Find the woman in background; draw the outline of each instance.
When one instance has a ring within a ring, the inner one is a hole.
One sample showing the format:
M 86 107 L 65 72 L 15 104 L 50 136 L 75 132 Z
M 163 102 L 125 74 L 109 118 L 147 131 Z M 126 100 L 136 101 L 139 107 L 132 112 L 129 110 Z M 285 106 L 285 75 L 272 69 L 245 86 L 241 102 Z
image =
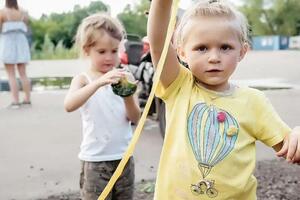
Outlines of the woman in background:
M 0 50 L 0 59 L 4 64 L 6 72 L 7 72 L 10 89 L 12 96 L 12 101 L 9 108 L 17 109 L 22 105 L 31 105 L 30 97 L 30 93 L 31 87 L 30 81 L 27 76 L 25 66 L 30 60 L 30 50 L 28 41 L 26 37 L 27 30 L 28 30 L 27 26 L 29 19 L 27 12 L 19 8 L 17 0 L 7 0 L 4 8 L 0 10 L 0 23 L 1 27 Z M 16 78 L 15 71 L 15 64 L 18 70 L 23 90 L 25 94 L 24 99 L 20 104 L 19 97 L 19 90 Z

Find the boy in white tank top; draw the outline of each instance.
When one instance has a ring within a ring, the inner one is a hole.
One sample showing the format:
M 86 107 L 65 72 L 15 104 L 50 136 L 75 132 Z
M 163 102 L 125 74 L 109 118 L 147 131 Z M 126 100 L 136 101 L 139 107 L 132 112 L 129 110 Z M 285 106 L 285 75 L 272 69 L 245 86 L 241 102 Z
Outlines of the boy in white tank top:
M 94 14 L 84 19 L 78 29 L 76 37 L 76 42 L 82 54 L 86 56 L 90 61 L 90 66 L 87 71 L 74 77 L 72 81 L 68 94 L 66 95 L 64 105 L 67 112 L 71 112 L 79 108 L 81 113 L 83 138 L 79 155 L 82 165 L 80 176 L 80 186 L 82 199 L 87 200 L 96 200 L 101 193 L 116 169 L 132 137 L 132 132 L 130 122 L 137 123 L 140 117 L 140 109 L 134 95 L 123 97 L 115 95 L 110 84 L 116 84 L 128 73 L 122 69 L 115 69 L 119 64 L 118 49 L 123 37 L 124 30 L 118 21 L 104 14 Z M 127 164 L 121 176 L 116 183 L 108 199 L 129 200 L 133 198 L 134 182 L 134 163 L 132 157 Z

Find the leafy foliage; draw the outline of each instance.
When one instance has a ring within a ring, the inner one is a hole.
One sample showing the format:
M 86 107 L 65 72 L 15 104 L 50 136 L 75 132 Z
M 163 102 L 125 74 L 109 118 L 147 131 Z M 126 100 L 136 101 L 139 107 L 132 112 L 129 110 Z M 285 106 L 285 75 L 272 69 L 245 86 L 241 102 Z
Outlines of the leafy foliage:
M 299 16 L 300 5 L 299 0 L 243 0 L 244 2 L 243 6 L 241 7 L 241 11 L 245 14 L 248 19 L 253 35 L 284 35 L 291 36 L 295 35 L 300 34 L 300 14 Z
M 73 39 L 76 33 L 77 28 L 80 23 L 82 19 L 91 14 L 101 11 L 107 11 L 108 9 L 107 5 L 106 5 L 100 1 L 92 1 L 88 7 L 83 7 L 82 9 L 79 5 L 74 6 L 73 12 L 69 12 L 60 14 L 54 13 L 48 16 L 44 15 L 38 20 L 32 19 L 30 24 L 32 28 L 33 38 L 35 44 L 35 48 L 39 50 L 43 48 L 44 39 L 46 38 L 45 35 L 47 35 L 53 44 L 56 45 L 61 41 L 66 48 L 71 48 L 73 44 Z
M 150 4 L 149 0 L 140 0 L 139 4 L 136 4 L 133 8 L 129 5 L 127 5 L 122 13 L 118 15 L 118 17 L 125 27 L 127 33 L 132 34 L 136 34 L 142 37 L 146 35 L 147 19 L 147 15 L 144 13 L 149 10 Z
M 50 14 L 49 16 L 45 15 L 38 19 L 31 19 L 30 24 L 32 29 L 33 39 L 32 49 L 33 59 L 48 59 L 69 58 L 73 58 L 77 57 L 75 48 L 73 48 L 74 38 L 78 26 L 83 18 L 91 14 L 101 11 L 109 11 L 109 6 L 100 1 L 93 1 L 87 7 L 74 6 L 73 11 L 59 14 L 57 13 Z M 300 34 L 300 14 L 299 16 L 300 5 L 299 0 L 241 0 L 243 3 L 240 9 L 247 17 L 250 25 L 252 35 L 284 35 L 291 36 Z M 127 5 L 123 11 L 117 16 L 124 26 L 128 34 L 136 34 L 142 37 L 146 35 L 147 19 L 145 12 L 149 10 L 150 4 L 150 0 L 139 0 L 139 2 L 133 6 Z
M 32 47 L 31 48 L 32 53 L 32 57 L 34 60 L 41 59 L 70 59 L 78 57 L 78 53 L 75 47 L 70 48 L 66 48 L 63 44 L 63 41 L 61 40 L 58 42 L 56 46 L 53 43 L 50 39 L 48 35 L 45 35 L 44 40 L 44 42 L 41 49 L 40 50 L 36 48 L 36 43 L 33 43 Z
M 82 20 L 84 18 L 94 13 L 104 11 L 108 11 L 109 7 L 101 1 L 92 1 L 88 7 L 81 7 L 78 5 L 74 6 L 73 11 L 59 14 L 57 13 L 53 13 L 49 15 L 44 15 L 39 19 L 31 19 L 30 24 L 32 31 L 32 35 L 33 43 L 31 47 L 33 59 L 51 59 L 74 58 L 77 56 L 75 48 L 73 47 L 74 39 L 78 26 Z M 146 35 L 147 16 L 143 13 L 149 9 L 149 0 L 142 0 L 137 4 L 132 7 L 132 8 L 128 5 L 118 17 L 125 27 L 127 33 L 133 33 L 142 36 Z

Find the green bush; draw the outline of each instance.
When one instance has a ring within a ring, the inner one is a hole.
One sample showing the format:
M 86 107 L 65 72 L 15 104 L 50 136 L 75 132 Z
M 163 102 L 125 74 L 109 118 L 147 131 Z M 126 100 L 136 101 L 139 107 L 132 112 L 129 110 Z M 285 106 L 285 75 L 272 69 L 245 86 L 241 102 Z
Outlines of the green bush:
M 70 49 L 66 48 L 63 44 L 63 40 L 61 40 L 57 43 L 56 47 L 50 39 L 48 35 L 45 35 L 43 44 L 41 50 L 36 49 L 37 43 L 33 43 L 32 48 L 31 46 L 32 59 L 35 60 L 43 60 L 62 59 L 71 59 L 76 58 L 79 56 L 75 47 L 73 47 Z

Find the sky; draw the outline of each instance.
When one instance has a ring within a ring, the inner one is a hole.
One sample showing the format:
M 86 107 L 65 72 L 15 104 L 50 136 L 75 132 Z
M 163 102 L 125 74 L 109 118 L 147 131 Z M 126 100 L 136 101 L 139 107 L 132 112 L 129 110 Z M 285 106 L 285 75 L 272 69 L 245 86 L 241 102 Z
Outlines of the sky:
M 89 5 L 90 2 L 96 0 L 18 0 L 19 6 L 23 8 L 28 11 L 29 15 L 37 19 L 44 14 L 49 14 L 54 12 L 56 13 L 60 13 L 70 11 L 72 11 L 75 5 L 85 6 Z M 116 14 L 122 11 L 124 7 L 128 4 L 132 4 L 132 5 L 138 2 L 140 0 L 100 0 L 104 3 L 111 6 L 111 12 L 113 16 L 114 16 L 118 15 Z M 187 7 L 187 6 L 190 1 L 191 0 L 181 0 L 182 3 L 182 7 Z M 5 0 L 0 0 L 0 5 L 4 6 L 5 4 Z

